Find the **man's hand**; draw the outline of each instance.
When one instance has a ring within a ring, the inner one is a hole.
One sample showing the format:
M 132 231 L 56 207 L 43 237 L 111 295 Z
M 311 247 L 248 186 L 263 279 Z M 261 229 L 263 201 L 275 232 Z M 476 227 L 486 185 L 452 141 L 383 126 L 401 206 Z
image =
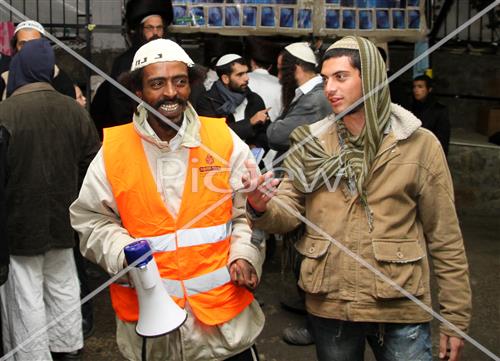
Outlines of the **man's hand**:
M 462 338 L 451 336 L 446 335 L 442 333 L 440 335 L 439 355 L 439 359 L 442 360 L 455 361 L 459 361 L 462 350 L 464 346 L 464 342 Z
M 270 120 L 268 113 L 268 111 L 272 108 L 268 108 L 257 112 L 250 118 L 250 121 L 251 125 L 256 125 L 260 123 L 264 124 L 266 122 Z
M 270 171 L 263 175 L 258 175 L 255 162 L 245 160 L 245 166 L 247 169 L 247 173 L 242 176 L 242 182 L 244 187 L 244 191 L 247 195 L 247 199 L 251 207 L 258 212 L 266 212 L 267 204 L 276 193 L 276 188 L 279 183 L 279 179 L 274 179 L 271 171 Z
M 252 291 L 257 287 L 259 281 L 258 280 L 257 274 L 254 268 L 250 263 L 243 259 L 237 259 L 229 266 L 229 270 L 232 282 L 238 286 L 245 287 Z

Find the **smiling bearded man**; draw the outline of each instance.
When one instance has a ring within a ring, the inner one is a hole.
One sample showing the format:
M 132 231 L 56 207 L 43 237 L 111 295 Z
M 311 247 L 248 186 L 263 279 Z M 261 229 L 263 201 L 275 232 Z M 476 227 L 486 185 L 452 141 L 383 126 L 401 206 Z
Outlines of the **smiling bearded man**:
M 176 332 L 147 340 L 147 348 L 135 331 L 138 314 L 137 296 L 130 284 L 116 283 L 110 286 L 112 304 L 117 316 L 117 340 L 120 351 L 127 360 L 141 360 L 141 350 L 147 354 L 147 360 L 224 360 L 243 361 L 258 360 L 253 345 L 264 325 L 264 316 L 251 291 L 257 286 L 262 269 L 263 249 L 251 243 L 251 231 L 245 217 L 243 196 L 234 191 L 241 187 L 239 171 L 247 159 L 253 159 L 248 147 L 221 119 L 198 117 L 188 100 L 193 62 L 180 46 L 169 40 L 159 39 L 142 46 L 136 53 L 130 75 L 130 87 L 143 101 L 139 106 L 132 123 L 106 129 L 102 148 L 90 166 L 79 197 L 71 207 L 72 226 L 79 232 L 82 254 L 114 275 L 125 267 L 124 247 L 138 239 L 149 240 L 163 282 L 172 298 L 189 313 L 187 320 Z M 158 115 L 146 109 L 146 103 L 158 111 Z

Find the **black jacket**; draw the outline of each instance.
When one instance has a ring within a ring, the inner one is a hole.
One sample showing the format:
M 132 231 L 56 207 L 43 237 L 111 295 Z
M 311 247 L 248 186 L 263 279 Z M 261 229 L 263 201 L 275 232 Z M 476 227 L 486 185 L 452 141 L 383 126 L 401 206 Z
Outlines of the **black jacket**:
M 422 126 L 432 132 L 439 140 L 446 155 L 448 154 L 450 135 L 450 124 L 448 112 L 448 108 L 444 105 L 440 103 L 430 95 L 429 95 L 424 102 L 419 102 L 414 99 L 411 109 L 414 115 L 422 121 Z
M 128 123 L 132 121 L 133 113 L 137 105 L 134 101 L 120 91 L 107 81 L 104 81 L 98 88 L 90 107 L 90 113 L 94 122 L 101 140 L 103 136 L 103 129 L 109 127 Z M 110 76 L 117 81 L 121 74 L 130 70 L 134 55 L 138 47 L 133 47 L 128 49 L 114 60 Z
M 7 177 L 7 152 L 9 137 L 7 130 L 4 127 L 0 126 L 0 286 L 7 280 L 9 260 L 9 251 L 7 233 L 7 215 L 6 204 L 7 202 L 5 189 Z
M 9 239 L 10 253 L 14 255 L 37 255 L 56 248 L 72 248 L 74 244 L 74 234 L 70 223 L 68 207 L 77 198 L 79 185 L 85 174 L 87 168 L 100 146 L 95 128 L 87 112 L 72 99 L 57 92 L 47 83 L 32 83 L 19 88 L 8 98 L 0 103 L 0 124 L 6 128 L 10 135 L 8 158 L 7 206 L 9 214 L 7 222 L 7 231 Z
M 253 126 L 250 122 L 250 118 L 259 111 L 265 109 L 265 105 L 261 97 L 249 89 L 246 98 L 248 103 L 245 109 L 243 120 L 235 121 L 233 114 L 226 114 L 216 110 L 225 103 L 214 84 L 207 93 L 199 99 L 196 108 L 197 113 L 202 116 L 213 117 L 224 117 L 230 128 L 242 139 L 248 144 L 268 149 L 268 145 L 266 131 L 268 124 L 260 124 Z

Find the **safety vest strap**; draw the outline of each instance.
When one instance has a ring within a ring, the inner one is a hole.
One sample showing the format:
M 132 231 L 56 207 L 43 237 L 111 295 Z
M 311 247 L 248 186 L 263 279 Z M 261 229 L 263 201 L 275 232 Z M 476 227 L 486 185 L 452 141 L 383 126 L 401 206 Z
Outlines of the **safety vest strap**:
M 153 251 L 160 252 L 164 252 L 175 251 L 177 248 L 197 246 L 202 245 L 216 243 L 227 239 L 231 234 L 232 222 L 230 221 L 220 225 L 218 225 L 207 227 L 187 229 L 181 229 L 173 233 L 152 237 L 142 237 L 140 238 L 148 240 Z M 176 237 L 177 239 L 177 245 L 176 242 Z
M 221 286 L 231 281 L 229 272 L 226 266 L 212 272 L 184 281 L 184 283 L 188 296 L 196 295 L 197 294 L 207 292 L 211 290 Z
M 214 226 L 199 228 L 183 229 L 177 230 L 178 240 L 178 247 L 187 247 L 196 246 L 204 244 L 215 243 L 223 240 L 230 236 L 231 232 L 232 222 L 230 221 L 224 224 Z
M 175 280 L 166 279 L 162 279 L 163 284 L 168 294 L 173 297 L 179 298 L 183 298 L 184 296 L 184 290 L 181 281 Z

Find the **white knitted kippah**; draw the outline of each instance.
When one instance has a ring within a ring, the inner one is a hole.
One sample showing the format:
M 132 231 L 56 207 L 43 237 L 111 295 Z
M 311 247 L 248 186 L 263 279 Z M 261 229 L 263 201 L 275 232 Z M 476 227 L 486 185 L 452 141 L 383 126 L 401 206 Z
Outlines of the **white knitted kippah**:
M 317 61 L 314 53 L 307 42 L 296 42 L 298 43 L 293 43 L 286 46 L 284 49 L 297 58 L 309 63 L 316 65 L 317 65 Z
M 239 59 L 243 58 L 239 55 L 237 54 L 227 54 L 223 56 L 217 61 L 216 66 L 217 67 L 226 65 L 238 59 Z
M 131 67 L 131 71 L 139 69 L 151 64 L 170 61 L 177 61 L 185 63 L 188 67 L 192 67 L 195 64 L 189 56 L 180 45 L 171 40 L 165 39 L 157 39 L 147 43 L 138 49 L 134 57 Z
M 17 25 L 14 32 L 14 36 L 19 30 L 26 29 L 31 29 L 35 30 L 39 32 L 43 35 L 45 35 L 45 31 L 43 26 L 38 22 L 33 20 L 29 20 L 22 22 Z

